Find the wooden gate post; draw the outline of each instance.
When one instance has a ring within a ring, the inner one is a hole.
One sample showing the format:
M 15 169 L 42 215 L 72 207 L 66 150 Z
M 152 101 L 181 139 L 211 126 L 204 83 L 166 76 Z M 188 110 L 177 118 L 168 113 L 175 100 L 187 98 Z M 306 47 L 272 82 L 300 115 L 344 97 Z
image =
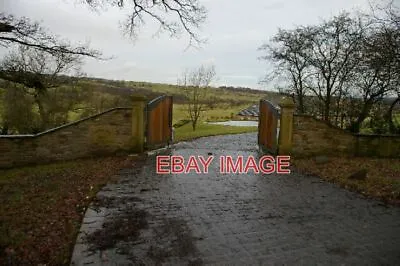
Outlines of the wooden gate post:
M 131 98 L 133 103 L 132 112 L 132 141 L 133 151 L 136 152 L 140 153 L 144 151 L 145 137 L 145 109 L 147 101 L 146 97 L 138 95 L 132 95 Z
M 280 125 L 278 145 L 278 155 L 290 155 L 292 148 L 293 125 L 293 117 L 294 113 L 295 105 L 292 99 L 284 97 L 279 104 L 281 110 Z

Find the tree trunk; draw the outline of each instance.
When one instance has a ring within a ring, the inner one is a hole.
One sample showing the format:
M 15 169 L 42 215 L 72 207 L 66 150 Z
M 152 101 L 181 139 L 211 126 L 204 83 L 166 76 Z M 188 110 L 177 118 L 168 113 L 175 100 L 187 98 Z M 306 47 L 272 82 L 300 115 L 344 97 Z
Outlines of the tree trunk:
M 330 98 L 329 96 L 325 102 L 324 111 L 324 115 L 323 117 L 325 121 L 330 122 L 329 120 L 330 116 Z
M 350 127 L 350 131 L 354 133 L 359 133 L 361 128 L 361 125 L 363 122 L 367 117 L 372 106 L 372 102 L 368 101 L 365 103 L 364 104 L 362 110 L 359 115 L 356 121 L 352 122 L 351 126 Z
M 43 95 L 39 92 L 37 93 L 36 93 L 34 97 L 35 99 L 35 103 L 37 104 L 39 112 L 40 118 L 41 118 L 40 129 L 42 131 L 46 129 L 48 125 L 48 116 L 42 103 L 40 97 Z
M 304 102 L 304 98 L 303 96 L 305 95 L 299 94 L 297 98 L 298 98 L 298 109 L 300 114 L 304 114 L 305 113 Z
M 394 125 L 393 116 L 393 110 L 397 103 L 400 103 L 400 97 L 398 97 L 391 105 L 386 115 L 386 119 L 389 125 L 389 127 L 390 133 L 394 133 L 394 134 L 398 133 L 399 129 Z
M 341 113 L 340 118 L 340 128 L 344 129 L 344 125 L 345 115 L 344 113 Z
M 340 109 L 342 94 L 341 90 L 338 97 L 337 97 L 335 109 L 336 109 L 335 112 L 335 126 L 341 125 L 343 124 L 339 122 L 339 119 L 341 115 L 341 107 Z

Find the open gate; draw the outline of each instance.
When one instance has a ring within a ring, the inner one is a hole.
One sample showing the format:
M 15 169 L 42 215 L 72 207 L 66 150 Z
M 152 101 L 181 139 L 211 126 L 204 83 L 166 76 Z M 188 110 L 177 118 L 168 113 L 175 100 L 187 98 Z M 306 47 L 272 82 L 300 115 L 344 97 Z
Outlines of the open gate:
M 147 114 L 146 117 L 146 149 L 154 149 L 158 148 L 163 147 L 171 143 L 172 139 L 172 114 L 173 100 L 172 96 L 161 96 L 154 99 L 147 104 L 146 109 Z
M 280 115 L 278 110 L 273 104 L 266 100 L 260 100 L 259 109 L 259 114 L 258 137 L 258 144 L 261 149 L 266 152 L 275 155 L 278 153 L 278 127 L 279 119 Z

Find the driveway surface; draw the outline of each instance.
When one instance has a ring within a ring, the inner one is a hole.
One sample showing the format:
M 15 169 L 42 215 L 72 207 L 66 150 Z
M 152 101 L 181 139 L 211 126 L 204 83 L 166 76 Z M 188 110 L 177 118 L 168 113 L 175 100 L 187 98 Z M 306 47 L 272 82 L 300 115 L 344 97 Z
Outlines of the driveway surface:
M 400 265 L 400 208 L 385 206 L 377 201 L 369 200 L 314 177 L 293 173 L 289 175 L 237 174 L 220 174 L 218 170 L 218 160 L 214 160 L 208 174 L 156 175 L 155 155 L 142 158 L 141 167 L 121 170 L 116 181 L 105 186 L 86 213 L 73 253 L 71 265 L 293 265 Z M 206 157 L 211 153 L 217 158 L 222 155 L 257 156 L 256 134 L 242 134 L 202 138 L 194 141 L 180 143 L 165 151 L 164 154 L 183 155 L 186 159 L 190 155 L 202 155 Z

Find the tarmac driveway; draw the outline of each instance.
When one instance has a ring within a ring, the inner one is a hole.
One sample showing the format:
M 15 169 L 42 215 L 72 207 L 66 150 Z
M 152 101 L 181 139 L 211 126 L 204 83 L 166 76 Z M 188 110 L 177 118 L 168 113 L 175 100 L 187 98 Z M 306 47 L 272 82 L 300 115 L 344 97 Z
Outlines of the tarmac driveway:
M 155 155 L 142 159 L 141 167 L 121 170 L 116 182 L 105 186 L 85 216 L 72 257 L 72 265 L 201 265 L 206 264 L 229 265 L 316 265 L 400 265 L 400 208 L 386 207 L 378 201 L 369 200 L 314 177 L 293 173 L 289 175 L 237 174 L 222 174 L 218 172 L 217 160 L 213 161 L 208 174 L 178 174 L 156 175 Z M 186 158 L 191 155 L 202 155 L 206 157 L 211 153 L 216 157 L 227 155 L 257 156 L 256 134 L 242 134 L 202 138 L 194 141 L 180 143 L 167 150 L 164 154 L 182 155 Z

